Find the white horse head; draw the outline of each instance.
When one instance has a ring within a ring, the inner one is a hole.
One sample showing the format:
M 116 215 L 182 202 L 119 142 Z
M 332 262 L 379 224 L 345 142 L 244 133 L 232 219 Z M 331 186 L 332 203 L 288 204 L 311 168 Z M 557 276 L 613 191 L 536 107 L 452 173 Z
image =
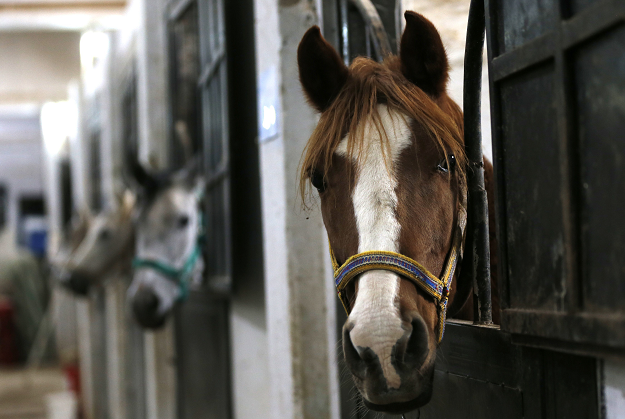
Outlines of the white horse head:
M 134 245 L 134 231 L 132 223 L 132 215 L 135 202 L 134 196 L 130 191 L 126 191 L 115 208 L 104 212 L 94 217 L 81 217 L 85 220 L 86 231 L 83 238 L 63 263 L 60 279 L 61 283 L 78 295 L 87 295 L 91 287 L 100 283 L 108 276 L 117 271 L 128 270 Z
M 138 216 L 135 221 L 136 235 L 136 255 L 133 265 L 135 269 L 133 280 L 128 291 L 128 297 L 137 320 L 143 327 L 153 329 L 161 327 L 177 302 L 185 299 L 189 288 L 201 283 L 204 264 L 202 250 L 203 224 L 201 206 L 204 184 L 203 180 L 195 174 L 195 170 L 187 168 L 171 176 L 154 176 L 147 173 L 136 163 L 133 168 L 133 175 L 142 190 Z

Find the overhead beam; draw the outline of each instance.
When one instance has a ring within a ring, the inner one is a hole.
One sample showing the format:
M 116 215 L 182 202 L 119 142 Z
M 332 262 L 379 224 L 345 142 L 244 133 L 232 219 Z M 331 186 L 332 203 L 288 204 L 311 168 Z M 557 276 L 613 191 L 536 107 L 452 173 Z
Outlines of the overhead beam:
M 121 1 L 112 2 L 90 3 L 84 2 L 67 2 L 62 4 L 42 3 L 14 4 L 0 3 L 0 31 L 41 30 L 70 30 L 79 31 L 93 28 L 114 30 L 121 27 L 126 6 L 125 2 Z
M 72 0 L 58 1 L 44 1 L 40 0 L 34 1 L 12 1 L 0 0 L 0 9 L 22 10 L 45 9 L 86 9 L 95 8 L 99 9 L 106 8 L 123 8 L 127 5 L 125 0 L 100 0 L 94 1 L 82 0 L 70 1 Z

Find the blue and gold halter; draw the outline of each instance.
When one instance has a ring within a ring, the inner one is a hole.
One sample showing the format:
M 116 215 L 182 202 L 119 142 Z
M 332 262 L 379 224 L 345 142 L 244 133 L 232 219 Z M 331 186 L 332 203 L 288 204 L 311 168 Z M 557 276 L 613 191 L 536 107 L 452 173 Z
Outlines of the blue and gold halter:
M 410 280 L 434 299 L 437 303 L 439 312 L 438 342 L 441 343 L 444 333 L 447 307 L 450 288 L 458 262 L 462 256 L 462 245 L 466 221 L 466 212 L 463 208 L 460 214 L 459 220 L 445 266 L 442 277 L 438 278 L 417 262 L 408 257 L 398 253 L 386 251 L 370 251 L 359 253 L 349 258 L 343 265 L 339 265 L 330 245 L 330 252 L 333 268 L 335 285 L 340 299 L 346 312 L 350 314 L 350 305 L 346 295 L 345 289 L 355 277 L 369 270 L 384 270 L 393 272 Z

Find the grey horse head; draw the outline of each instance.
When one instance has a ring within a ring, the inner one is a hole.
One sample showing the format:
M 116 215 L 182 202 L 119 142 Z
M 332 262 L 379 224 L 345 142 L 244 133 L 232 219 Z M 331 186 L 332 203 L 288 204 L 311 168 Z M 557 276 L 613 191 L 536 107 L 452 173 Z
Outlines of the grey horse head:
M 99 284 L 108 276 L 116 272 L 121 272 L 129 269 L 134 243 L 134 231 L 132 223 L 132 215 L 135 201 L 134 196 L 127 190 L 115 208 L 104 212 L 94 217 L 82 217 L 85 233 L 80 241 L 61 265 L 60 283 L 78 295 L 86 296 L 92 287 Z
M 162 327 L 177 302 L 185 298 L 188 288 L 196 286 L 201 282 L 204 265 L 200 240 L 203 227 L 203 222 L 200 210 L 204 185 L 202 178 L 196 175 L 194 170 L 188 168 L 169 176 L 165 175 L 157 176 L 148 174 L 139 166 L 135 166 L 132 174 L 141 187 L 139 211 L 135 220 L 136 238 L 135 261 L 135 272 L 127 295 L 137 321 L 145 328 L 156 329 Z

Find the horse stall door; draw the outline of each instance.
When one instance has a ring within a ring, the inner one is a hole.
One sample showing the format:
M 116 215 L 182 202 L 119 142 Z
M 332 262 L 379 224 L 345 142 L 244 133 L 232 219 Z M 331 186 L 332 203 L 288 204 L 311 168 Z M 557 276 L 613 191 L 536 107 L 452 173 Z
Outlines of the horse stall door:
M 175 0 L 170 3 L 167 23 L 170 72 L 170 167 L 179 169 L 187 159 L 200 156 L 207 179 L 206 199 L 204 209 L 206 222 L 205 281 L 200 290 L 190 290 L 188 299 L 179 305 L 175 313 L 175 327 L 178 405 L 178 418 L 183 419 L 205 418 L 226 419 L 231 417 L 229 343 L 228 325 L 230 277 L 229 229 L 230 223 L 228 208 L 229 184 L 227 172 L 228 133 L 227 126 L 227 80 L 226 76 L 224 6 L 222 1 L 210 0 Z
M 109 419 L 108 402 L 108 363 L 106 337 L 106 302 L 104 288 L 98 288 L 93 290 L 90 299 L 90 312 L 91 316 L 90 323 L 90 333 L 92 360 L 92 384 L 93 406 L 94 419 Z
M 178 419 L 204 418 L 209 419 L 226 419 L 230 417 L 230 379 L 228 321 L 228 302 L 222 298 L 216 297 L 207 291 L 190 292 L 188 300 L 178 308 L 176 315 L 176 346 L 178 373 Z
M 131 419 L 144 419 L 147 417 L 146 412 L 146 397 L 145 368 L 144 331 L 137 324 L 131 309 L 126 303 L 125 318 L 125 343 L 124 347 L 126 364 L 125 369 L 124 391 L 126 412 L 126 418 Z
M 566 370 L 577 378 L 568 382 L 594 381 L 592 368 L 578 368 L 578 360 L 596 365 L 595 356 L 622 356 L 625 345 L 625 293 L 622 262 L 625 257 L 625 226 L 619 204 L 625 185 L 623 131 L 625 127 L 625 78 L 623 74 L 625 59 L 625 4 L 621 1 L 544 0 L 523 2 L 486 0 L 485 4 L 493 128 L 493 148 L 497 189 L 497 207 L 502 315 L 501 329 L 510 334 L 513 343 L 586 355 L 590 358 L 575 357 Z M 597 417 L 602 400 L 593 400 L 587 408 L 594 412 L 571 413 L 569 417 Z M 576 393 L 562 393 L 559 408 L 576 403 Z M 555 358 L 565 356 L 545 351 Z

